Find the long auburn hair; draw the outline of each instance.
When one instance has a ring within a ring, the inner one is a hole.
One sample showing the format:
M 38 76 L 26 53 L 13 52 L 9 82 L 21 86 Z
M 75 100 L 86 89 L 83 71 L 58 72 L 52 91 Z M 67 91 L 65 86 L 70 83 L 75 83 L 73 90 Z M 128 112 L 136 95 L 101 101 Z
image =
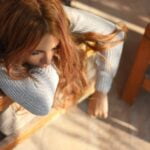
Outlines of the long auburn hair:
M 123 30 L 126 31 L 126 28 L 118 28 L 108 35 L 103 35 L 96 33 L 89 32 L 87 33 L 72 33 L 69 28 L 70 23 L 64 10 L 62 4 L 60 0 L 5 0 L 0 2 L 0 64 L 5 66 L 8 74 L 11 78 L 15 80 L 19 80 L 25 78 L 29 76 L 34 79 L 34 78 L 30 72 L 31 67 L 23 66 L 22 63 L 24 60 L 34 49 L 38 44 L 42 38 L 47 32 L 55 36 L 59 39 L 60 43 L 59 49 L 55 53 L 53 58 L 53 62 L 57 69 L 60 78 L 59 83 L 59 89 L 64 90 L 65 94 L 76 96 L 81 94 L 81 89 L 85 88 L 88 84 L 84 70 L 83 61 L 85 57 L 85 53 L 83 53 L 78 45 L 81 43 L 85 43 L 91 48 L 96 51 L 100 52 L 119 43 L 124 40 L 117 40 L 109 45 L 109 43 L 117 34 Z M 92 41 L 96 43 L 94 45 L 89 44 L 88 41 Z

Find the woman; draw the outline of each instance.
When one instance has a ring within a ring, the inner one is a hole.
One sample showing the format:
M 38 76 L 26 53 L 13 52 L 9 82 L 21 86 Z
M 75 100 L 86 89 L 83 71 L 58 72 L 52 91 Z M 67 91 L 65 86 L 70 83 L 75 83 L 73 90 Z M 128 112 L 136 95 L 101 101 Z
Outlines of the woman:
M 81 93 L 81 89 L 86 88 L 88 83 L 83 62 L 85 55 L 78 46 L 81 43 L 85 43 L 90 47 L 94 49 L 98 54 L 95 58 L 96 67 L 96 81 L 94 94 L 90 97 L 88 109 L 89 114 L 98 117 L 107 118 L 108 114 L 108 98 L 107 94 L 111 87 L 112 82 L 117 70 L 123 46 L 124 33 L 125 28 L 120 29 L 113 23 L 95 15 L 79 9 L 72 8 L 62 5 L 59 0 L 12 0 L 14 1 L 5 0 L 0 2 L 0 61 L 1 65 L 0 72 L 0 89 L 12 100 L 16 102 L 35 115 L 45 115 L 50 111 L 54 101 L 54 96 L 56 96 L 56 88 L 59 88 L 66 98 L 70 96 L 71 100 Z M 87 41 L 91 41 L 95 43 L 94 46 Z M 5 117 L 5 111 L 0 115 Z M 100 59 L 99 55 L 105 58 L 104 59 Z

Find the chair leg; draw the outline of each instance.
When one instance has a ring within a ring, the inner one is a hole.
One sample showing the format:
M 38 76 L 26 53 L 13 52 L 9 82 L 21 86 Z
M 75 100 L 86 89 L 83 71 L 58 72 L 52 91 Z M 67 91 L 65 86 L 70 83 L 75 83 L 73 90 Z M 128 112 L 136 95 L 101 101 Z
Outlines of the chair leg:
M 133 65 L 132 70 L 130 74 L 127 82 L 123 91 L 122 98 L 124 100 L 128 103 L 131 104 L 134 102 L 136 95 L 137 97 L 138 92 L 140 89 L 144 80 L 145 72 L 149 63 L 150 57 L 150 39 L 146 36 L 144 35 L 141 43 L 136 56 L 135 63 Z M 146 27 L 150 29 L 150 25 Z

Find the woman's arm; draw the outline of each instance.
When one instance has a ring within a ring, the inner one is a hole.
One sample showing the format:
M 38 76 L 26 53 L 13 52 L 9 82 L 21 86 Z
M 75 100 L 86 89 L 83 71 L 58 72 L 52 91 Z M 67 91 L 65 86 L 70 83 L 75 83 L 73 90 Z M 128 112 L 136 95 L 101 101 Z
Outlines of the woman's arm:
M 52 106 L 55 92 L 58 82 L 59 78 L 57 73 L 55 69 L 50 65 L 46 68 L 40 68 L 32 69 L 32 74 L 39 82 L 34 81 L 34 80 L 29 77 L 25 79 L 21 80 L 12 80 L 6 73 L 5 69 L 0 68 L 0 88 L 6 95 L 19 104 L 32 113 L 36 115 L 46 115 L 50 110 Z
M 72 8 L 67 6 L 63 6 L 66 13 L 70 21 L 70 28 L 72 32 L 78 32 L 82 33 L 87 32 L 94 32 L 106 35 L 112 32 L 116 27 L 116 25 L 109 21 L 101 17 L 86 11 L 76 8 Z M 101 92 L 106 93 L 110 90 L 113 79 L 117 71 L 121 55 L 123 47 L 123 42 L 116 46 L 107 50 L 106 50 L 102 53 L 105 57 L 107 61 L 103 61 L 100 57 L 97 57 L 96 61 L 97 67 L 98 68 L 97 71 L 96 86 L 96 90 Z M 121 32 L 117 35 L 118 39 L 123 39 L 124 37 L 124 32 Z
M 101 17 L 87 11 L 79 9 L 80 8 L 74 8 L 63 5 L 63 7 L 70 21 L 70 27 L 72 32 L 78 32 L 82 33 L 87 32 L 95 32 L 100 33 L 105 35 L 111 33 L 115 28 L 115 24 Z

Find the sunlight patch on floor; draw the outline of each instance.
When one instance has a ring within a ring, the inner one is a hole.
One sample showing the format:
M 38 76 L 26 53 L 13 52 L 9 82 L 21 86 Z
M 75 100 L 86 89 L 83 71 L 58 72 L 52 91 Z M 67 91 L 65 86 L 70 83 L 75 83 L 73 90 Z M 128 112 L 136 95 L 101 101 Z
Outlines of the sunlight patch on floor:
M 127 25 L 129 29 L 141 34 L 145 33 L 144 32 L 144 28 L 132 23 L 122 19 L 109 14 L 100 10 L 89 6 L 83 3 L 77 1 L 73 1 L 72 4 L 73 7 L 75 7 L 85 10 L 89 11 L 99 16 L 101 16 L 113 22 L 118 22 L 122 21 Z

